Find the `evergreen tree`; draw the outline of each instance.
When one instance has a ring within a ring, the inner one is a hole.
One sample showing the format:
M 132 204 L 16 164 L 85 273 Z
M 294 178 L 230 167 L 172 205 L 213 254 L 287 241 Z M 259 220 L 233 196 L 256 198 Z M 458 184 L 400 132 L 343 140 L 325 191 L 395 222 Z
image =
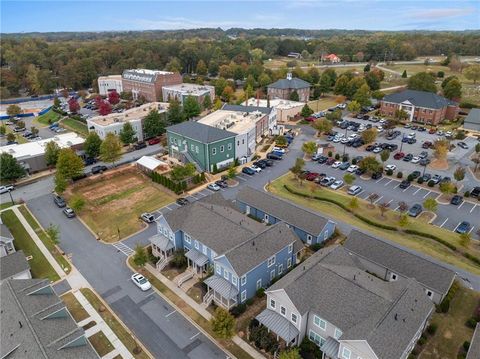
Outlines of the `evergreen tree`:
M 90 132 L 86 138 L 84 144 L 83 148 L 88 158 L 95 158 L 99 156 L 100 152 L 100 148 L 102 141 L 96 132 Z
M 120 132 L 119 136 L 121 141 L 126 145 L 130 144 L 134 142 L 135 142 L 135 134 L 136 134 L 134 129 L 130 122 L 125 122 Z
M 156 110 L 152 110 L 144 119 L 144 131 L 146 138 L 151 138 L 163 134 L 165 131 L 166 123 L 165 118 L 165 114 L 161 114 Z
M 210 109 L 212 105 L 212 101 L 210 95 L 207 94 L 204 98 L 203 100 L 203 104 L 202 104 L 204 109 Z
M 295 90 L 290 94 L 289 99 L 292 101 L 299 101 L 299 95 L 297 91 Z
M 181 123 L 185 120 L 185 116 L 182 107 L 180 103 L 177 99 L 171 99 L 169 102 L 169 108 L 167 114 L 168 121 L 173 124 Z
M 313 112 L 313 110 L 307 105 L 309 104 L 305 104 L 302 109 L 300 114 L 301 114 L 302 117 L 306 118 L 310 116 Z
M 408 71 L 404 70 L 401 77 L 403 78 L 407 78 L 407 72 Z
M 187 119 L 192 119 L 192 118 L 197 116 L 201 113 L 201 109 L 200 105 L 197 101 L 193 96 L 187 96 L 187 97 L 184 101 L 183 108 L 185 115 Z

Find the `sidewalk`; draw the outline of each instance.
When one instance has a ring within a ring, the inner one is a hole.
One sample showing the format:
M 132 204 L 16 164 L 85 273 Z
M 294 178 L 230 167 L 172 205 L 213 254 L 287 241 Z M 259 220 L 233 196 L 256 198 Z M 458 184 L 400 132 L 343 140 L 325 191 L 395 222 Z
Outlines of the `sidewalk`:
M 114 347 L 114 350 L 102 357 L 109 359 L 114 357 L 120 354 L 123 359 L 134 359 L 132 355 L 111 329 L 79 290 L 74 290 L 73 294 L 89 315 L 89 317 L 83 320 L 78 323 L 79 326 L 83 326 L 87 324 L 92 321 L 92 320 L 96 322 L 96 325 L 90 328 L 85 331 L 85 335 L 87 338 L 101 331 Z
M 50 252 L 45 246 L 36 233 L 32 228 L 19 210 L 17 204 L 16 206 L 10 207 L 18 218 L 21 223 L 24 227 L 27 232 L 31 237 L 35 243 L 47 260 L 51 265 L 55 271 L 60 277 L 62 279 L 66 278 L 67 275 Z
M 146 269 L 186 303 L 196 311 L 209 322 L 212 318 L 211 313 L 206 310 L 201 304 L 199 304 L 189 296 L 180 288 L 174 283 L 168 279 L 160 273 L 151 265 L 148 263 L 145 267 Z M 246 352 L 253 358 L 258 359 L 264 359 L 266 358 L 236 334 L 231 340 L 240 347 Z

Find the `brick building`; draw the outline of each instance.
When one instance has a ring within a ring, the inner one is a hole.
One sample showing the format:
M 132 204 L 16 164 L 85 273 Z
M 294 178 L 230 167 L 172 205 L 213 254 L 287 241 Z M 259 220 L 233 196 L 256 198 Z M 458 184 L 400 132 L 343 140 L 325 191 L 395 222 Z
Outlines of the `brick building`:
M 125 70 L 122 75 L 123 92 L 132 92 L 133 99 L 144 96 L 148 102 L 162 101 L 162 87 L 172 85 L 182 84 L 182 76 L 178 73 L 165 71 L 142 69 L 132 69 L 128 70 Z
M 308 102 L 310 93 L 310 84 L 302 79 L 292 77 L 291 73 L 288 73 L 286 79 L 281 79 L 269 85 L 268 86 L 268 95 L 270 99 L 281 98 L 279 99 L 289 100 L 292 93 L 295 91 L 298 93 L 300 102 Z
M 404 110 L 408 115 L 408 121 L 413 122 L 419 122 L 424 124 L 437 125 L 442 121 L 446 119 L 450 120 L 455 119 L 458 114 L 459 108 L 457 103 L 447 99 L 434 93 L 414 90 L 405 90 L 401 92 L 387 95 L 380 101 L 381 106 L 380 110 L 383 115 L 391 116 L 395 116 L 396 110 Z

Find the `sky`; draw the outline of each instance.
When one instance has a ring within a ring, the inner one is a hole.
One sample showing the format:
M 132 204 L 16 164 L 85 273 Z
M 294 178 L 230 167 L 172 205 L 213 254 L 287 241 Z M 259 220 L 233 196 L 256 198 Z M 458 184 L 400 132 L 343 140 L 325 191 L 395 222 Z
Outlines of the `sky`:
M 347 29 L 380 30 L 394 31 L 403 30 L 480 30 L 480 1 L 461 0 L 457 1 L 433 0 L 404 1 L 392 0 L 330 0 L 250 1 L 246 0 L 238 1 L 225 0 L 221 1 L 128 1 L 119 0 L 105 1 L 8 1 L 0 0 L 0 31 L 4 33 L 27 32 L 151 30 L 167 30 L 208 27 L 228 29 L 232 27 L 253 28 Z

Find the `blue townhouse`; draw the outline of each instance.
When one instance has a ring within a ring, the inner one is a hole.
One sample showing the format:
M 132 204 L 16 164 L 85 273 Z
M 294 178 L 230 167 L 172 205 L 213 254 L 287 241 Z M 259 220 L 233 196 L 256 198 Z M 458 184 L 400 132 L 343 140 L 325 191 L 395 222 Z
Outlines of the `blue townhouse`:
M 332 236 L 336 227 L 334 222 L 317 214 L 291 203 L 265 192 L 246 186 L 239 190 L 236 200 L 237 207 L 244 213 L 268 224 L 274 224 L 278 222 L 284 222 L 293 229 L 296 234 L 306 245 L 310 245 L 323 242 Z
M 239 211 L 233 203 L 224 199 L 220 194 L 214 194 L 195 202 L 166 213 L 157 219 L 157 234 L 151 237 L 152 254 L 159 259 L 156 266 L 158 270 L 162 270 L 172 257 L 176 250 L 184 250 L 190 273 L 201 278 L 212 268 L 215 274 L 204 281 L 209 289 L 203 303 L 209 304 L 214 301 L 228 309 L 252 297 L 258 288 L 268 286 L 272 279 L 283 274 L 292 266 L 296 264 L 298 255 L 303 248 L 303 244 L 289 227 L 284 222 L 269 226 L 249 218 Z

